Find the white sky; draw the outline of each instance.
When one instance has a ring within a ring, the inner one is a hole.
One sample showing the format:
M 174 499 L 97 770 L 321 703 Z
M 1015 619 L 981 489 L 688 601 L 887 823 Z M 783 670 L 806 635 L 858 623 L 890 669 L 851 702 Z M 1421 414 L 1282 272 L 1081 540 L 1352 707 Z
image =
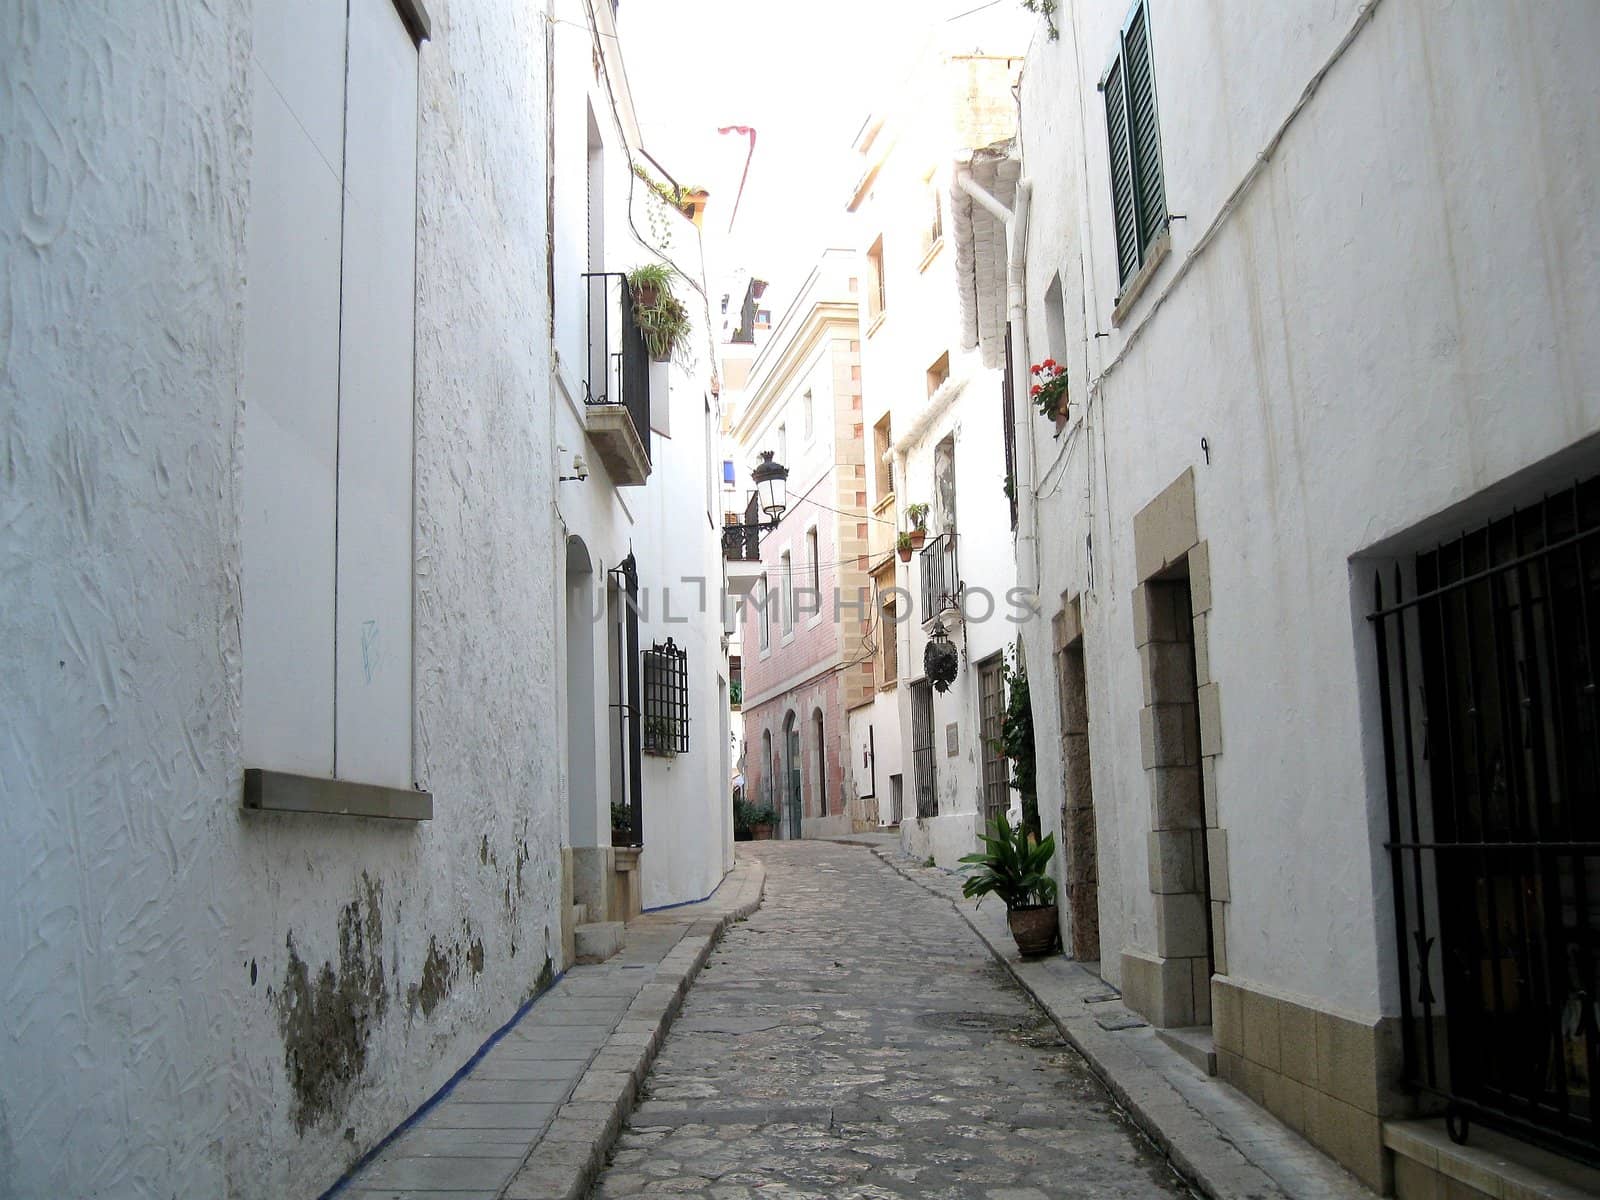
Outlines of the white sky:
M 799 283 L 822 248 L 851 244 L 845 209 L 859 160 L 850 150 L 855 135 L 885 89 L 893 86 L 935 28 L 953 33 L 947 18 L 978 9 L 953 28 L 979 35 L 1002 22 L 1015 29 L 1021 0 L 814 0 L 804 4 L 749 0 L 621 0 L 618 21 L 624 60 L 646 149 L 682 184 L 705 186 L 712 194 L 704 226 L 708 256 L 774 282 L 778 298 Z M 755 127 L 757 142 L 731 242 L 722 247 L 745 159 L 747 139 L 716 132 L 729 124 Z

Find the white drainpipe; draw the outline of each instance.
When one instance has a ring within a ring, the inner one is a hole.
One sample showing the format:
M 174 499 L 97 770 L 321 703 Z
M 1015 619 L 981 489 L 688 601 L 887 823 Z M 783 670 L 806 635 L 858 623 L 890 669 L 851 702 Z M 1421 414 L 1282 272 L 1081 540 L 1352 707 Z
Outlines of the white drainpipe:
M 957 182 L 965 192 L 1006 226 L 1008 249 L 1007 274 L 1007 313 L 1012 332 L 1010 365 L 1013 385 L 1014 441 L 1027 447 L 1030 503 L 1021 506 L 1022 479 L 1016 481 L 1022 525 L 1018 540 L 1028 544 L 1025 552 L 1018 555 L 1019 567 L 1025 562 L 1031 569 L 1031 577 L 1018 580 L 1019 585 L 1036 594 L 1041 573 L 1036 504 L 1031 492 L 1037 480 L 1037 451 L 1032 432 L 1028 343 L 1026 319 L 1025 258 L 1031 198 L 1031 181 L 1025 178 L 1017 181 L 1014 208 L 1009 209 L 973 179 L 968 168 L 961 168 Z

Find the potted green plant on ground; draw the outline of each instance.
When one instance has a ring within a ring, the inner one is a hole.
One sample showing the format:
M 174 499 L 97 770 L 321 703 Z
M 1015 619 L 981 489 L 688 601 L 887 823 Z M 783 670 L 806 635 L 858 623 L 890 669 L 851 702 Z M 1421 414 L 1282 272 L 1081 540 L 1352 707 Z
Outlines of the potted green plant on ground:
M 771 840 L 776 813 L 770 806 L 758 806 L 753 808 L 750 815 L 751 819 L 751 833 L 754 840 Z
M 897 536 L 896 545 L 899 558 L 903 562 L 909 563 L 914 547 L 913 541 L 910 533 L 902 532 Z
M 1007 921 L 1020 953 L 1026 957 L 1047 953 L 1054 947 L 1058 933 L 1057 884 L 1048 872 L 1055 848 L 1053 834 L 1034 841 L 1023 824 L 1013 828 L 1002 812 L 991 822 L 989 834 L 979 835 L 986 848 L 961 859 L 968 876 L 963 886 L 963 896 L 980 900 L 991 894 L 998 895 L 1007 907 Z
M 907 506 L 907 516 L 912 525 L 909 532 L 913 549 L 921 549 L 926 537 L 926 520 L 929 508 L 925 502 Z
M 678 273 L 671 267 L 661 263 L 648 263 L 628 273 L 627 278 L 635 322 L 644 337 L 649 354 L 656 362 L 667 362 L 685 344 L 692 325 L 688 309 L 674 294 L 672 284 Z

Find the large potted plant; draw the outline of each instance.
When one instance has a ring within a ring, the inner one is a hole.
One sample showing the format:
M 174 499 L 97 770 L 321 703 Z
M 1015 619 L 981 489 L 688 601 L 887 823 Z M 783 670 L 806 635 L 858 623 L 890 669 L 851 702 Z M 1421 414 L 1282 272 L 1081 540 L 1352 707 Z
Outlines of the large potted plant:
M 661 263 L 648 263 L 628 273 L 627 278 L 635 322 L 642 334 L 651 358 L 658 362 L 666 362 L 686 344 L 692 324 L 687 307 L 675 296 L 671 285 L 678 274 L 673 268 Z
M 1002 812 L 992 821 L 989 834 L 980 835 L 986 849 L 961 858 L 968 876 L 963 886 L 964 897 L 980 899 L 991 894 L 998 895 L 1007 907 L 1007 922 L 1020 953 L 1026 957 L 1047 953 L 1054 947 L 1058 933 L 1057 884 L 1047 872 L 1055 850 L 1053 834 L 1034 841 L 1023 824 L 1013 828 Z
M 776 815 L 773 809 L 768 806 L 758 806 L 753 808 L 750 815 L 751 821 L 751 835 L 754 840 L 767 840 L 772 838 Z
M 925 542 L 926 534 L 926 522 L 929 506 L 925 503 L 909 504 L 906 511 L 911 526 L 908 531 L 913 549 L 920 549 Z

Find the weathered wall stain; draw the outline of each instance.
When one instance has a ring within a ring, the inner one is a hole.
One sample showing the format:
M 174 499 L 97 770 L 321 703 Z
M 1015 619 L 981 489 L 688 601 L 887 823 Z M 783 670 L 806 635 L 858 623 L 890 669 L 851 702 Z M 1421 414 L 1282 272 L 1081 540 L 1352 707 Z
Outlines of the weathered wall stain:
M 382 884 L 362 873 L 363 895 L 344 907 L 339 918 L 339 963 L 324 962 L 313 981 L 310 969 L 297 952 L 292 931 L 286 936 L 288 964 L 277 999 L 279 1022 L 285 1050 L 284 1061 L 294 1098 L 292 1120 L 301 1135 L 315 1123 L 340 1117 L 352 1089 L 366 1067 L 368 1043 L 374 1026 L 384 1016 L 388 1003 L 382 960 L 383 924 L 381 906 Z
M 448 953 L 441 950 L 435 937 L 430 937 L 428 950 L 419 982 L 410 986 L 408 990 L 408 1008 L 413 1015 L 420 1008 L 424 1017 L 430 1016 L 439 1003 L 448 995 L 456 974 L 457 969 Z

